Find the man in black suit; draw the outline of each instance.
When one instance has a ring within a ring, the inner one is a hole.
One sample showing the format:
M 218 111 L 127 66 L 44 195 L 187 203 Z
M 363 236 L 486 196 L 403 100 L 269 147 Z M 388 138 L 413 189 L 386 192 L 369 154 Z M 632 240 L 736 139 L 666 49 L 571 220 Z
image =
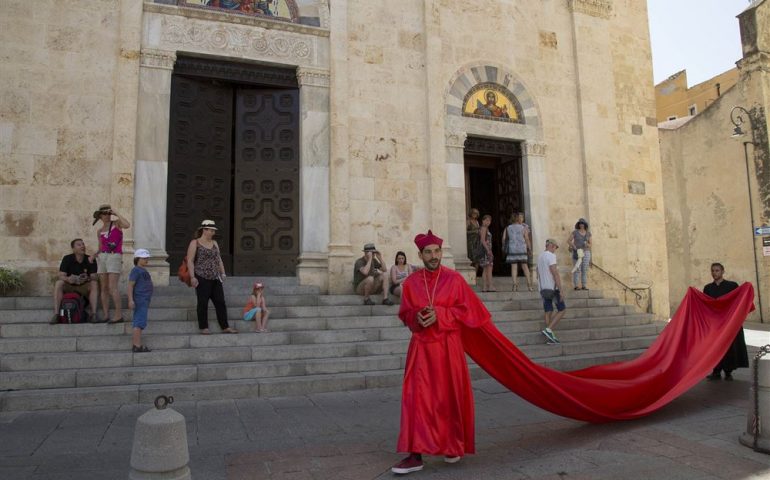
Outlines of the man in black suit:
M 720 380 L 722 369 L 725 373 L 725 380 L 729 381 L 733 380 L 732 371 L 737 368 L 749 368 L 748 355 L 742 327 L 733 342 L 718 365 L 714 366 L 713 373 L 706 377 L 710 380 Z M 703 290 L 705 294 L 713 298 L 718 298 L 738 288 L 738 283 L 723 279 L 724 268 L 721 263 L 713 263 L 711 266 L 711 274 L 714 281 L 706 285 Z

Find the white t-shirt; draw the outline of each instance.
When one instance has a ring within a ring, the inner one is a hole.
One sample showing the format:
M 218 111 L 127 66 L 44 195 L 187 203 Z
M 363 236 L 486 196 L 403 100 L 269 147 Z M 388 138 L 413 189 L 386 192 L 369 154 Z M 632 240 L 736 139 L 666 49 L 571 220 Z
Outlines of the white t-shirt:
M 555 254 L 546 250 L 539 255 L 537 263 L 537 268 L 539 284 L 539 290 L 550 289 L 555 289 L 555 281 L 549 267 L 557 264 L 557 258 Z

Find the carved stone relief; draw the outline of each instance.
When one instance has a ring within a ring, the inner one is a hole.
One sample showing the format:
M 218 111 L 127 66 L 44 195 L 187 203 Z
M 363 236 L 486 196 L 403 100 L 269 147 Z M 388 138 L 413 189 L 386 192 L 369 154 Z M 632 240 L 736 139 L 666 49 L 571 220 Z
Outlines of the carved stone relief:
M 140 56 L 140 65 L 143 67 L 173 70 L 174 64 L 176 60 L 176 54 L 173 52 L 163 50 L 151 49 L 142 49 Z
M 299 67 L 297 70 L 297 78 L 300 86 L 315 86 L 329 88 L 330 84 L 330 73 L 328 70 L 305 67 Z
M 573 12 L 586 14 L 594 17 L 607 19 L 611 16 L 613 8 L 612 0 L 569 0 L 569 6 Z

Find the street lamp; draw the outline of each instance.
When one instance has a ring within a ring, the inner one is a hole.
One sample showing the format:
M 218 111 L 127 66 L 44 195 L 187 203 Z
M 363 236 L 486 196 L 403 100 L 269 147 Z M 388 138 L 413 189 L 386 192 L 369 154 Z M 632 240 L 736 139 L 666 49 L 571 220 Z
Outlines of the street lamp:
M 750 222 L 752 229 L 752 249 L 754 257 L 757 295 L 759 305 L 760 321 L 764 323 L 763 316 L 762 299 L 760 283 L 759 265 L 757 256 L 756 247 L 755 235 L 753 231 L 754 227 L 753 197 L 751 190 L 751 180 L 749 164 L 748 147 L 749 144 L 756 146 L 754 139 L 753 125 L 750 112 L 743 107 L 739 106 L 735 106 L 730 113 L 730 120 L 734 126 L 732 138 L 739 140 L 743 143 L 747 177 L 747 185 L 749 197 L 750 217 Z M 752 137 L 751 141 L 744 139 L 745 134 L 741 126 L 747 121 L 748 122 Z

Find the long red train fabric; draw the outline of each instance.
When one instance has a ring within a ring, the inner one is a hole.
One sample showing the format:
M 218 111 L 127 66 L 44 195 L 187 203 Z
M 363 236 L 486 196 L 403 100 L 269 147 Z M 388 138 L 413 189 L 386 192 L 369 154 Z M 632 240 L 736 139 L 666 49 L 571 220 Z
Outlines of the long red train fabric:
M 747 316 L 754 308 L 754 292 L 751 283 L 745 283 L 737 289 L 716 300 L 691 287 L 672 319 L 649 348 L 635 360 L 607 364 L 569 372 L 557 371 L 534 363 L 512 343 L 490 322 L 476 328 L 462 326 L 463 345 L 466 352 L 476 363 L 504 386 L 531 403 L 558 415 L 594 423 L 637 418 L 657 410 L 678 397 L 704 378 L 720 360 L 732 342 Z

